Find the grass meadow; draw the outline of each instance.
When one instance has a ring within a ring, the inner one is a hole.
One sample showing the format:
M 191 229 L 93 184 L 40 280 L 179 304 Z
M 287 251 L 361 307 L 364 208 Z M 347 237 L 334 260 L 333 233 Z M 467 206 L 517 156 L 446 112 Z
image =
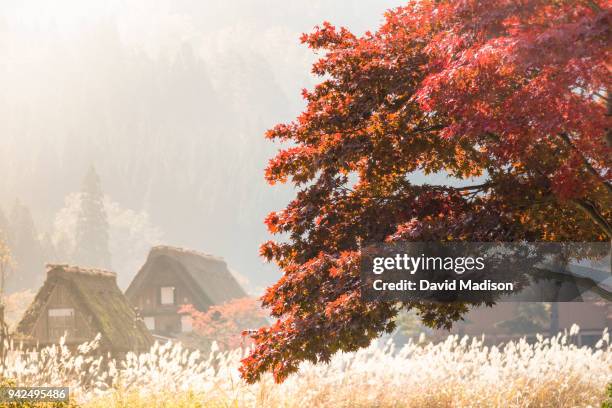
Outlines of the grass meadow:
M 360 351 L 336 355 L 329 364 L 304 364 L 299 372 L 280 384 L 275 384 L 270 375 L 253 385 L 242 383 L 237 370 L 246 350 L 220 351 L 214 347 L 209 355 L 185 349 L 179 344 L 156 344 L 147 354 L 131 354 L 122 362 L 95 355 L 96 342 L 84 344 L 72 353 L 64 344 L 48 348 L 38 353 L 25 353 L 15 346 L 9 354 L 3 377 L 21 386 L 70 386 L 72 406 L 92 408 L 211 407 L 507 407 L 599 407 L 605 399 L 606 386 L 612 379 L 612 350 L 609 333 L 605 332 L 595 348 L 579 347 L 571 343 L 572 331 L 549 339 L 541 337 L 532 345 L 523 340 L 496 347 L 487 347 L 480 338 L 450 336 L 445 341 L 434 344 L 422 339 L 397 348 L 393 343 L 379 341 Z

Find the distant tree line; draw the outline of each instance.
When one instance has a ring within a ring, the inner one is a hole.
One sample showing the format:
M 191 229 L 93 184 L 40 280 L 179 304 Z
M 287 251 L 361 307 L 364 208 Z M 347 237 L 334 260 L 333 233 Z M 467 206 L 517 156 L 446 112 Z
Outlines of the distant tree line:
M 84 178 L 80 196 L 80 208 L 78 214 L 75 233 L 75 245 L 70 251 L 54 244 L 48 233 L 40 233 L 36 226 L 28 206 L 16 199 L 9 217 L 6 217 L 0 208 L 0 259 L 4 256 L 7 260 L 3 265 L 1 280 L 3 292 L 10 293 L 35 288 L 41 284 L 44 279 L 44 263 L 53 260 L 62 260 L 82 265 L 109 269 L 111 265 L 111 256 L 109 248 L 109 226 L 104 206 L 104 199 L 99 176 L 92 166 Z M 10 262 L 7 261 L 10 253 Z

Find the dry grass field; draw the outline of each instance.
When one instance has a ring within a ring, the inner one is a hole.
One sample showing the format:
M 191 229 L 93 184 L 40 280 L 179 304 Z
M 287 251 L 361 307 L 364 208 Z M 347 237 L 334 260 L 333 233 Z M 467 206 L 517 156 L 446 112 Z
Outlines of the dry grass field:
M 221 352 L 215 349 L 208 357 L 186 350 L 178 344 L 155 345 L 149 353 L 129 356 L 123 362 L 109 361 L 102 357 L 92 357 L 96 342 L 82 345 L 78 352 L 72 353 L 64 346 L 53 347 L 36 354 L 26 354 L 14 349 L 10 354 L 4 376 L 21 385 L 69 386 L 74 403 L 80 407 L 96 408 L 205 407 L 492 407 L 599 407 L 605 398 L 606 384 L 612 380 L 612 349 L 608 333 L 604 332 L 595 349 L 571 345 L 571 333 L 550 339 L 539 338 L 534 345 L 521 340 L 500 348 L 484 346 L 482 339 L 452 336 L 442 343 L 412 342 L 398 349 L 391 343 L 378 342 L 358 352 L 336 355 L 329 364 L 304 364 L 299 372 L 281 384 L 275 384 L 270 376 L 253 385 L 247 385 L 240 380 L 237 369 L 245 351 Z

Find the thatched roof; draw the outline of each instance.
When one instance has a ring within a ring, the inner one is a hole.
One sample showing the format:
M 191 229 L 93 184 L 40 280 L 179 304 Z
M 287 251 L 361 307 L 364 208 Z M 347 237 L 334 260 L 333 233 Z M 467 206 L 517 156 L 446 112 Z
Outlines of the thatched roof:
M 225 261 L 221 258 L 191 250 L 168 246 L 156 246 L 151 249 L 146 262 L 140 270 L 126 291 L 126 296 L 131 299 L 147 280 L 149 275 L 158 263 L 162 262 L 170 267 L 169 273 L 173 272 L 186 282 L 196 295 L 198 301 L 196 306 L 205 307 L 214 304 L 221 304 L 233 299 L 242 298 L 247 296 L 229 270 Z
M 118 351 L 146 350 L 152 345 L 153 339 L 143 322 L 139 320 L 124 295 L 117 286 L 115 273 L 96 269 L 87 269 L 66 265 L 48 265 L 46 281 L 25 313 L 16 330 L 18 336 L 27 338 L 31 335 L 40 314 L 44 310 L 49 297 L 57 285 L 62 285 L 67 288 L 77 303 L 75 306 L 91 316 L 92 328 L 102 335 L 102 347 Z

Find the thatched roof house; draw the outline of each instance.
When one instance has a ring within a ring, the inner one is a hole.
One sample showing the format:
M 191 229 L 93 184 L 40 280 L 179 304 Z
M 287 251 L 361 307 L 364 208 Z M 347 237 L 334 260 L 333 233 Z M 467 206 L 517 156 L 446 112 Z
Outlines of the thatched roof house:
M 101 335 L 100 350 L 113 352 L 142 351 L 149 349 L 153 342 L 152 336 L 118 287 L 115 273 L 101 270 L 80 268 L 75 266 L 61 265 L 48 265 L 47 278 L 18 325 L 16 331 L 16 336 L 30 346 L 43 346 L 57 343 L 62 335 L 66 334 L 66 344 L 75 345 L 92 340 L 99 332 Z
M 230 272 L 223 259 L 191 250 L 167 246 L 153 247 L 146 261 L 126 291 L 126 296 L 133 306 L 139 309 L 148 328 L 156 334 L 173 337 L 180 333 L 192 331 L 189 320 L 178 313 L 181 305 L 191 304 L 200 310 L 205 310 L 212 305 L 221 304 L 234 299 L 243 298 L 247 295 Z

